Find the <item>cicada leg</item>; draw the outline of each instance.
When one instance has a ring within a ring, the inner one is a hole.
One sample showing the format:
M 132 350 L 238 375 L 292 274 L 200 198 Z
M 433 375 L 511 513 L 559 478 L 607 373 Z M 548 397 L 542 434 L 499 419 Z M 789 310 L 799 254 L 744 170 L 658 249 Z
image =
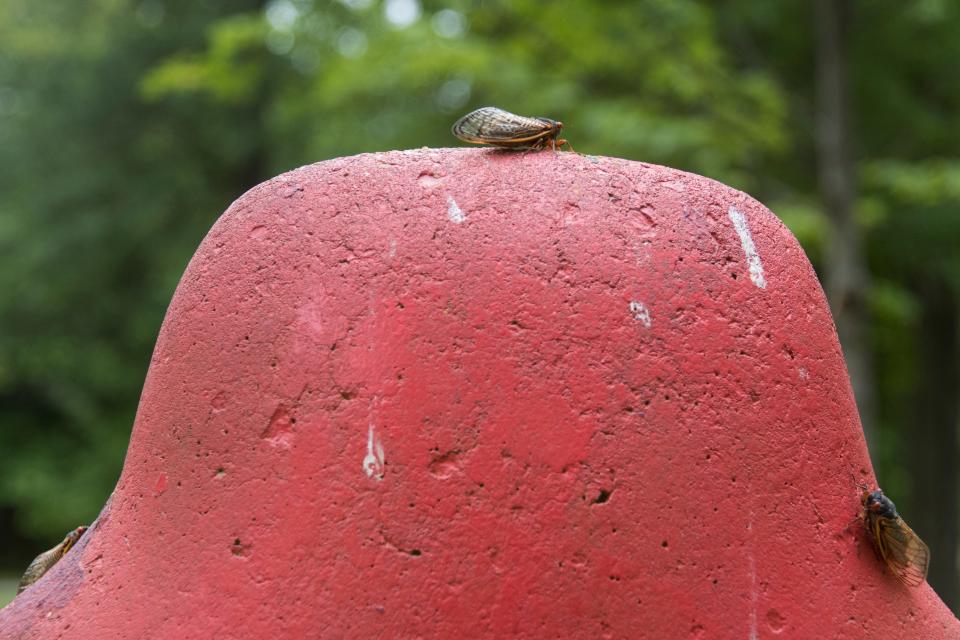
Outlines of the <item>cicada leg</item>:
M 544 139 L 545 146 L 547 145 L 556 153 L 563 150 L 563 146 L 566 145 L 570 151 L 576 153 L 571 143 L 566 139 L 554 137 L 555 138 L 548 138 Z
M 516 149 L 522 151 L 521 155 L 524 156 L 529 152 L 534 151 L 539 151 L 545 148 L 547 140 L 547 138 L 540 138 L 527 145 L 520 147 L 516 147 Z

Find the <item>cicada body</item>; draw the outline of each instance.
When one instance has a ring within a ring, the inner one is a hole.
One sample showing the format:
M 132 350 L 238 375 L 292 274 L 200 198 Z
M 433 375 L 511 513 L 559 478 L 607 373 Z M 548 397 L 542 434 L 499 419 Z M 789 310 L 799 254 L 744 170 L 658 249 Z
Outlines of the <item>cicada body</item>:
M 461 117 L 452 127 L 452 132 L 457 138 L 470 143 L 494 145 L 500 147 L 518 149 L 540 149 L 549 147 L 556 151 L 564 145 L 572 147 L 568 141 L 559 137 L 563 127 L 562 122 L 542 117 L 529 117 L 521 116 L 493 107 L 483 107 Z
M 58 562 L 75 544 L 87 529 L 84 525 L 68 533 L 62 542 L 36 557 L 27 568 L 20 581 L 17 593 L 21 593 L 38 580 Z
M 893 502 L 879 489 L 872 492 L 864 491 L 861 499 L 864 509 L 863 516 L 865 525 L 878 556 L 882 559 L 890 570 L 900 581 L 909 586 L 919 586 L 925 581 L 928 569 L 930 554 L 927 546 L 899 515 Z

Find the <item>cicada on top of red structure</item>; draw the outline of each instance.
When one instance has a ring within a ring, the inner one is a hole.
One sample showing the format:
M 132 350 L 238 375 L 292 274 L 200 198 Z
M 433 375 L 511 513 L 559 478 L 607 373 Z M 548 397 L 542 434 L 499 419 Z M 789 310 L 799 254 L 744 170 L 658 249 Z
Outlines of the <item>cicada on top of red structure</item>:
M 930 555 L 928 547 L 900 516 L 893 502 L 878 489 L 873 491 L 864 490 L 861 498 L 865 526 L 870 536 L 877 554 L 900 581 L 909 586 L 920 586 L 926 578 Z
M 36 557 L 27 568 L 20 581 L 17 593 L 21 593 L 38 580 L 58 562 L 77 542 L 87 529 L 87 526 L 80 526 L 67 534 L 59 544 Z
M 572 151 L 572 145 L 566 140 L 559 137 L 564 125 L 559 121 L 543 117 L 527 117 L 514 114 L 495 107 L 482 107 L 460 118 L 452 127 L 452 133 L 458 138 L 469 143 L 485 144 L 514 149 L 541 149 L 549 147 L 555 151 L 566 144 Z

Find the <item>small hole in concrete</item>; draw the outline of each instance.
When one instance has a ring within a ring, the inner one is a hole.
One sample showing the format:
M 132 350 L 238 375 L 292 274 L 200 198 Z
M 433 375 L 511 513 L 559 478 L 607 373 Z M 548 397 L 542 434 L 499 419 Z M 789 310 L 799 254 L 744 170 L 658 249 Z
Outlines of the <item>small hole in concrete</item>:
M 601 504 L 606 502 L 610 499 L 611 491 L 604 489 L 600 489 L 598 496 L 591 501 L 592 504 Z
M 418 549 L 412 549 L 409 553 L 409 555 L 414 556 L 421 556 L 422 552 Z
M 235 556 L 240 556 L 249 554 L 247 548 L 249 545 L 244 546 L 239 538 L 236 538 L 231 546 L 231 553 Z
M 666 548 L 668 548 L 668 541 L 664 540 L 661 543 L 661 547 Z

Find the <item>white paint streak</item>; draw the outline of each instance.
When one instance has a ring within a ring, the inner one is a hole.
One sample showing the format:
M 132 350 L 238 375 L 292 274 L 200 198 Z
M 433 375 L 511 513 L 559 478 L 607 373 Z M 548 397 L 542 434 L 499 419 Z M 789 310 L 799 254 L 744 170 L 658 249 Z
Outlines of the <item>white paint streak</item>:
M 629 309 L 635 319 L 645 326 L 646 328 L 650 328 L 652 323 L 650 312 L 642 302 L 636 301 L 631 301 L 629 304 Z
M 363 460 L 362 467 L 368 477 L 372 478 L 378 481 L 383 479 L 384 471 L 384 450 L 381 442 L 379 438 L 375 436 L 374 428 L 371 423 L 368 433 L 367 453 Z
M 465 221 L 466 217 L 452 196 L 448 196 L 448 217 L 452 223 L 459 224 Z
M 765 288 L 766 284 L 761 260 L 756 250 L 747 221 L 744 215 L 731 205 L 728 211 L 728 215 L 732 222 L 736 231 L 740 238 L 742 247 L 747 260 L 750 277 L 753 283 L 760 288 Z

